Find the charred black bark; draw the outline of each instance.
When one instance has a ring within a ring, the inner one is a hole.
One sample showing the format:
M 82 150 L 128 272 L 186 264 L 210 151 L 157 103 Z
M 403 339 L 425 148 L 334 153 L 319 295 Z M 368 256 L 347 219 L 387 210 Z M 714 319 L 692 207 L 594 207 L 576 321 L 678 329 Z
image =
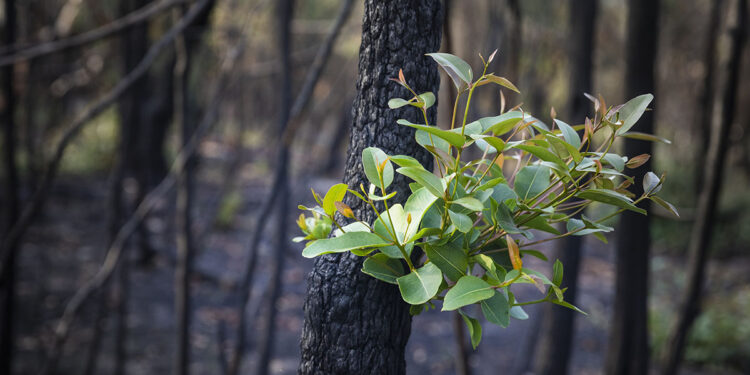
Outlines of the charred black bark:
M 582 93 L 591 91 L 592 83 L 595 24 L 597 9 L 597 0 L 570 0 L 570 44 L 569 48 L 570 64 L 570 84 L 569 115 L 576 124 L 582 123 L 587 114 L 591 104 Z M 546 318 L 543 324 L 543 335 L 537 355 L 536 372 L 542 375 L 567 374 L 574 330 L 575 311 L 558 305 L 549 304 L 546 308 Z M 565 293 L 565 299 L 575 305 L 578 275 L 580 266 L 583 236 L 567 236 L 558 243 L 558 257 L 564 266 L 563 286 L 568 288 Z
M 632 212 L 627 211 L 622 214 L 618 229 L 619 233 L 616 242 L 616 277 L 614 315 L 611 324 L 611 331 L 605 371 L 607 375 L 647 374 L 649 366 L 648 313 L 647 309 L 649 266 L 649 251 L 651 242 L 649 217 Z M 653 93 L 655 89 L 655 64 L 657 52 L 659 1 L 645 0 L 630 0 L 627 28 L 625 91 L 625 97 L 630 98 L 647 93 Z M 626 139 L 624 150 L 625 155 L 652 154 L 652 146 L 650 142 Z M 640 132 L 653 133 L 654 111 L 645 113 L 639 122 L 636 130 Z M 632 171 L 637 178 L 632 190 L 638 197 L 642 192 L 640 180 L 645 173 L 651 170 L 651 161 Z
M 2 147 L 5 176 L 3 207 L 4 220 L 6 225 L 0 232 L 3 236 L 7 235 L 19 216 L 19 177 L 15 154 L 16 134 L 15 109 L 14 76 L 13 65 L 2 68 L 2 88 L 5 105 L 3 111 L 3 137 Z M 14 244 L 13 248 L 9 249 L 11 255 L 7 259 L 7 271 L 0 282 L 0 373 L 10 374 L 13 366 L 14 320 L 16 278 L 15 271 L 17 260 L 17 248 L 20 244 Z M 16 37 L 16 17 L 15 0 L 5 0 L 4 8 L 5 14 L 4 41 L 5 45 L 14 45 Z
M 402 68 L 409 83 L 419 92 L 438 92 L 439 78 L 436 64 L 423 54 L 436 51 L 440 46 L 442 18 L 440 0 L 366 0 L 359 63 L 358 93 L 353 108 L 353 122 L 344 180 L 352 189 L 367 181 L 361 166 L 361 151 L 368 146 L 379 147 L 389 154 L 404 154 L 414 156 L 426 166 L 431 162 L 430 155 L 415 143 L 413 130 L 396 124 L 396 119 L 403 118 L 416 122 L 422 122 L 414 109 L 389 110 L 386 103 L 392 97 L 408 97 L 408 91 L 388 79 L 398 76 L 398 70 Z M 308 280 L 308 292 L 305 307 L 305 322 L 302 336 L 300 374 L 405 374 L 405 346 L 409 337 L 411 320 L 408 305 L 403 302 L 397 287 L 379 281 L 360 272 L 363 259 L 348 254 L 322 256 L 316 259 L 314 268 Z M 348 196 L 345 201 L 361 219 L 372 222 L 374 215 L 364 204 Z M 392 186 L 397 193 L 396 199 L 405 200 L 408 194 L 408 182 L 404 176 L 397 175 Z M 429 114 L 432 124 L 436 116 L 434 109 Z

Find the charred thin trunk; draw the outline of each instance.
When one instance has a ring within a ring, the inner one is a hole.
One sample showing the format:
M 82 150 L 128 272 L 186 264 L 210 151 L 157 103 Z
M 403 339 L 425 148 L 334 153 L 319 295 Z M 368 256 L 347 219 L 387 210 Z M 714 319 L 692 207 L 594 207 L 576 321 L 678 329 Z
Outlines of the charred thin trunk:
M 115 336 L 114 334 L 115 346 L 115 360 L 113 373 L 116 375 L 122 375 L 126 374 L 128 333 L 127 324 L 129 291 L 130 267 L 128 256 L 124 256 L 120 262 L 118 267 L 115 291 L 116 317 Z M 126 251 L 123 255 L 127 254 Z
M 147 137 L 143 120 L 143 113 L 147 100 L 152 96 L 149 89 L 149 79 L 143 77 L 134 83 L 131 89 L 119 99 L 120 136 L 125 148 L 125 179 L 131 181 L 134 188 L 131 207 L 137 206 L 143 198 L 147 189 L 145 182 L 146 171 L 149 167 L 149 163 L 144 161 L 144 157 L 141 146 Z M 131 27 L 124 35 L 122 44 L 124 65 L 122 71 L 127 72 L 132 71 L 145 54 L 147 50 L 149 41 L 148 34 L 148 23 Z M 139 225 L 137 242 L 140 253 L 138 257 L 141 262 L 145 262 L 153 256 L 153 251 L 148 244 L 148 237 L 144 225 Z M 150 0 L 122 0 L 120 12 L 125 15 L 147 4 Z
M 5 189 L 3 202 L 6 227 L 1 232 L 3 236 L 7 235 L 19 216 L 19 182 L 15 155 L 16 133 L 16 126 L 14 117 L 15 103 L 13 65 L 2 68 L 2 87 L 5 104 L 3 111 L 3 152 L 5 175 Z M 0 373 L 11 374 L 13 363 L 14 322 L 17 251 L 20 244 L 14 244 L 13 248 L 9 248 L 10 254 L 7 260 L 7 271 L 0 282 L 0 305 L 2 309 L 0 327 Z M 5 0 L 5 20 L 4 41 L 7 46 L 15 43 L 16 25 L 16 17 L 15 0 Z
M 289 153 L 287 143 L 296 130 L 290 124 L 305 108 L 309 102 L 323 70 L 332 52 L 334 44 L 351 12 L 354 0 L 344 0 L 333 26 L 318 52 L 312 65 L 306 75 L 304 83 L 298 93 L 291 108 L 280 113 L 280 120 L 287 120 L 279 125 L 276 142 L 279 146 L 278 164 L 275 171 L 270 193 L 259 210 L 256 223 L 248 249 L 248 257 L 240 291 L 240 302 L 238 309 L 240 315 L 237 338 L 234 345 L 231 360 L 227 365 L 228 375 L 235 375 L 241 365 L 246 341 L 245 332 L 248 316 L 247 309 L 258 257 L 258 245 L 264 230 L 266 222 L 263 218 L 270 216 L 277 198 L 281 197 L 288 192 L 287 180 L 288 176 L 287 168 Z M 282 45 L 282 56 L 285 49 L 290 49 L 289 34 L 283 37 L 287 46 Z M 259 351 L 271 351 L 272 343 L 265 344 L 266 340 L 262 339 L 265 348 Z M 283 259 L 277 260 L 275 265 L 281 269 Z M 283 60 L 285 64 L 290 64 L 290 57 L 286 56 Z M 286 213 L 287 207 L 287 202 L 283 202 L 282 207 Z M 274 323 L 267 323 L 263 327 L 273 327 Z M 292 17 L 292 11 L 289 7 L 287 16 Z M 282 238 L 284 233 L 277 232 L 277 237 Z M 285 72 L 284 79 L 289 78 L 289 72 Z M 283 247 L 283 242 L 278 241 L 278 247 Z M 280 280 L 275 288 L 280 291 Z M 283 65 L 285 71 L 290 69 L 287 65 Z M 282 227 L 286 228 L 286 222 L 281 222 Z M 293 4 L 280 4 L 286 6 L 293 7 Z M 270 356 L 264 353 L 261 357 Z M 277 8 L 278 12 L 285 9 Z M 279 27 L 289 27 L 280 25 Z M 291 81 L 286 82 L 291 85 Z M 280 110 L 284 109 L 283 105 Z
M 174 373 L 180 375 L 187 375 L 189 371 L 189 332 L 191 303 L 190 298 L 190 274 L 194 250 L 194 244 L 191 232 L 192 223 L 191 210 L 193 187 L 193 178 L 194 160 L 189 160 L 182 174 L 178 177 L 177 199 L 175 216 L 176 220 L 176 227 L 177 261 L 174 281 L 175 301 L 176 353 L 175 358 Z M 184 36 L 177 38 L 175 47 L 177 59 L 175 67 L 175 91 L 174 95 L 175 103 L 175 122 L 179 128 L 181 143 L 184 147 L 189 141 L 193 130 L 187 115 L 187 87 L 188 83 L 187 74 L 189 63 L 189 56 Z
M 711 4 L 711 8 L 709 18 L 708 31 L 703 60 L 703 64 L 705 68 L 705 73 L 700 95 L 695 109 L 699 112 L 696 118 L 695 128 L 700 136 L 700 149 L 696 154 L 698 157 L 695 163 L 695 183 L 696 195 L 701 193 L 701 189 L 704 175 L 702 167 L 704 163 L 704 159 L 700 157 L 707 151 L 711 134 L 711 122 L 713 117 L 714 101 L 714 92 L 715 66 L 717 51 L 717 34 L 720 27 L 721 11 L 723 6 L 724 0 L 714 0 Z
M 277 311 L 276 305 L 282 288 L 282 277 L 288 240 L 287 236 L 288 198 L 288 172 L 289 148 L 284 136 L 289 120 L 292 100 L 291 87 L 291 61 L 290 56 L 291 34 L 290 28 L 294 10 L 294 0 L 280 0 L 276 6 L 278 34 L 279 55 L 281 64 L 280 71 L 278 130 L 277 136 L 279 151 L 277 163 L 280 193 L 278 197 L 278 205 L 276 211 L 276 233 L 274 246 L 275 250 L 267 293 L 266 313 L 261 325 L 262 329 L 259 341 L 257 375 L 269 375 L 269 365 L 272 357 L 274 340 L 276 331 L 275 326 Z
M 108 246 L 112 246 L 123 222 L 123 189 L 122 189 L 124 174 L 124 144 L 120 142 L 117 153 L 118 155 L 110 183 L 110 213 L 108 229 L 109 241 Z M 111 284 L 97 293 L 95 297 L 97 305 L 96 310 L 96 315 L 94 323 L 94 330 L 90 344 L 84 371 L 84 375 L 91 375 L 97 373 L 97 365 L 100 352 L 102 334 L 104 329 L 104 323 L 107 312 L 107 290 L 113 290 Z M 124 346 L 120 346 L 116 343 L 116 350 L 123 350 Z M 116 358 L 125 358 L 124 352 L 116 356 Z M 118 305 L 118 312 L 123 313 L 123 320 L 126 311 L 119 311 L 119 308 L 125 308 Z M 118 289 L 114 289 L 115 293 L 119 293 L 119 285 L 116 285 Z M 118 364 L 117 368 L 124 368 L 124 364 Z M 118 325 L 118 330 L 125 326 L 124 325 Z M 125 336 L 123 331 L 117 334 Z M 117 302 L 124 302 L 124 300 Z
M 466 331 L 466 325 L 460 314 L 456 312 L 454 313 L 452 318 L 454 333 L 454 338 L 456 345 L 456 355 L 455 364 L 456 368 L 455 371 L 457 375 L 470 375 L 471 373 L 470 360 L 469 362 L 470 354 L 467 343 L 468 338 Z
M 688 263 L 687 286 L 683 292 L 677 323 L 671 333 L 667 343 L 663 366 L 663 375 L 676 375 L 683 354 L 687 336 L 694 320 L 699 314 L 707 261 L 711 243 L 713 225 L 719 199 L 728 147 L 730 131 L 735 114 L 740 76 L 740 69 L 747 30 L 747 0 L 737 0 L 736 25 L 732 33 L 732 43 L 724 90 L 720 121 L 713 126 L 708 151 L 703 170 L 705 175 L 691 234 L 688 251 L 689 256 Z
M 122 190 L 115 194 L 121 196 L 123 207 L 128 207 L 122 214 L 127 215 L 130 211 L 130 205 L 123 202 L 127 200 L 124 193 L 125 179 L 134 178 L 138 172 L 137 158 L 138 153 L 135 146 L 140 138 L 138 116 L 139 101 L 148 96 L 145 86 L 146 79 L 141 78 L 133 84 L 131 90 L 123 95 L 118 102 L 118 107 L 120 119 L 120 155 L 123 171 L 123 178 L 115 188 Z M 117 276 L 113 293 L 116 313 L 114 334 L 113 338 L 115 355 L 114 370 L 115 375 L 124 375 L 127 359 L 127 308 L 129 276 L 129 258 L 126 250 L 122 262 L 118 265 Z M 138 25 L 124 33 L 121 44 L 124 59 L 123 72 L 131 72 L 147 52 L 147 25 Z M 148 0 L 122 0 L 120 7 L 120 13 L 124 15 L 146 4 Z M 136 195 L 140 196 L 140 186 L 136 186 Z
M 190 328 L 192 307 L 190 281 L 196 244 L 193 235 L 193 225 L 192 212 L 197 156 L 192 155 L 188 159 L 184 171 L 178 178 L 176 208 L 176 228 L 177 262 L 175 272 L 175 315 L 176 339 L 175 374 L 184 375 L 189 374 L 190 350 Z M 174 119 L 179 129 L 180 139 L 183 147 L 187 147 L 196 130 L 194 101 L 190 94 L 190 74 L 193 60 L 197 55 L 202 36 L 207 27 L 210 15 L 215 2 L 212 0 L 195 20 L 175 42 L 174 89 Z M 186 8 L 176 13 L 184 15 Z M 177 21 L 182 17 L 176 17 Z
M 409 337 L 411 320 L 408 304 L 404 303 L 396 287 L 379 281 L 360 272 L 362 259 L 349 254 L 319 256 L 309 277 L 301 349 L 300 374 L 405 374 L 405 346 Z M 407 97 L 408 91 L 388 79 L 398 76 L 398 71 L 401 67 L 410 84 L 419 92 L 438 90 L 439 80 L 436 64 L 423 54 L 439 50 L 442 20 L 440 0 L 400 1 L 365 0 L 362 43 L 360 48 L 358 90 L 353 109 L 353 124 L 344 180 L 350 187 L 355 187 L 366 180 L 361 164 L 361 151 L 368 146 L 376 146 L 391 154 L 404 154 L 414 156 L 424 165 L 430 165 L 430 155 L 416 144 L 413 130 L 395 125 L 396 119 L 403 118 L 415 122 L 420 121 L 416 110 L 388 110 L 387 101 L 393 97 Z M 374 220 L 373 213 L 361 202 L 347 197 L 344 202 L 352 207 L 357 216 L 367 221 Z M 404 176 L 396 176 L 393 185 L 397 199 L 408 195 L 408 182 Z M 435 111 L 429 113 L 430 123 L 435 121 Z
M 582 123 L 587 114 L 590 104 L 582 93 L 591 91 L 592 83 L 595 21 L 597 10 L 597 0 L 570 0 L 569 16 L 570 34 L 569 56 L 571 69 L 570 73 L 569 114 L 576 124 Z M 536 373 L 543 375 L 563 375 L 568 373 L 568 366 L 573 342 L 575 311 L 549 303 L 545 308 L 546 319 L 543 320 L 542 335 L 539 348 L 536 352 Z M 562 285 L 568 288 L 565 293 L 566 300 L 574 304 L 577 292 L 577 284 L 582 248 L 582 236 L 568 236 L 561 240 L 557 247 L 558 256 L 565 268 Z
M 651 243 L 649 217 L 628 211 L 621 216 L 616 243 L 616 276 L 614 316 L 611 322 L 611 331 L 606 363 L 606 374 L 611 375 L 632 375 L 648 373 L 649 364 L 648 315 L 647 306 L 649 270 L 649 250 Z M 659 1 L 645 0 L 630 0 L 627 27 L 625 90 L 625 98 L 631 98 L 641 94 L 654 92 L 655 86 L 654 70 L 657 52 Z M 624 155 L 652 154 L 652 145 L 648 142 L 625 139 Z M 637 131 L 648 133 L 654 133 L 654 112 L 645 113 L 639 122 Z M 640 178 L 651 169 L 651 161 L 632 171 L 634 175 Z M 640 182 L 637 178 L 632 191 L 639 196 L 642 192 Z

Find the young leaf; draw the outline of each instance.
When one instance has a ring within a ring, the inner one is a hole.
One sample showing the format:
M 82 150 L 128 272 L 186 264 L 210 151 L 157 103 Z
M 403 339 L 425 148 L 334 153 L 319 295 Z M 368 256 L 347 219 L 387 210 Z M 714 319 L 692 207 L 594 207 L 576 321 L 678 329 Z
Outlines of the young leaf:
M 556 228 L 548 223 L 548 218 L 541 216 L 537 216 L 531 219 L 528 218 L 532 215 L 523 215 L 518 218 L 518 222 L 524 222 L 523 226 L 534 229 L 554 234 L 559 236 L 560 233 Z
M 345 233 L 352 232 L 371 232 L 370 227 L 365 224 L 361 222 L 353 222 L 342 227 L 343 231 L 340 229 L 336 229 L 333 233 L 335 237 L 339 237 Z
M 412 241 L 412 239 L 417 233 L 424 216 L 437 199 L 430 191 L 425 188 L 419 188 L 418 190 L 414 191 L 405 204 L 404 209 L 407 215 L 411 215 L 411 222 L 408 226 L 408 230 L 405 239 L 407 241 Z
M 555 123 L 560 129 L 562 133 L 563 137 L 567 143 L 578 149 L 580 148 L 581 142 L 580 138 L 577 132 L 571 126 L 564 122 L 560 120 L 554 119 Z
M 622 135 L 632 128 L 645 111 L 653 99 L 653 94 L 644 94 L 630 100 L 619 110 L 619 118 L 623 124 L 617 131 L 617 135 Z
M 496 286 L 499 285 L 504 278 L 504 270 L 501 271 L 502 275 L 498 275 L 498 269 L 493 259 L 485 254 L 478 254 L 474 256 L 471 259 L 485 269 L 485 275 L 489 280 L 491 284 Z
M 443 197 L 446 188 L 438 177 L 423 168 L 411 167 L 404 167 L 397 169 L 397 172 L 410 178 L 425 188 L 438 198 Z
M 495 56 L 498 51 L 498 49 L 495 49 L 491 54 L 488 59 L 487 62 L 487 64 L 491 63 L 493 61 Z
M 473 223 L 470 217 L 464 214 L 460 213 L 454 211 L 449 209 L 448 212 L 451 221 L 461 233 L 467 233 L 473 228 Z
M 466 275 L 459 279 L 457 283 L 447 292 L 444 299 L 442 311 L 451 311 L 467 305 L 472 304 L 490 298 L 494 295 L 495 291 L 492 286 L 483 280 L 474 276 Z
M 349 218 L 354 218 L 354 214 L 351 208 L 347 205 L 341 201 L 336 201 L 335 204 L 336 210 L 344 216 L 344 217 Z
M 432 263 L 428 263 L 420 268 L 404 276 L 397 278 L 397 282 L 403 299 L 408 303 L 414 305 L 418 305 L 426 302 L 436 295 L 443 280 L 442 273 L 438 267 Z
M 523 233 L 524 231 L 517 227 L 513 219 L 513 217 L 510 211 L 505 203 L 498 203 L 498 207 L 497 211 L 495 215 L 495 219 L 497 223 L 506 233 L 510 233 L 514 234 L 519 233 Z
M 325 196 L 323 200 L 323 209 L 328 216 L 332 216 L 336 210 L 336 202 L 340 202 L 344 197 L 347 191 L 348 187 L 346 184 L 341 183 L 332 186 L 328 191 Z
M 655 142 L 659 142 L 670 145 L 671 141 L 667 139 L 650 134 L 639 132 L 635 132 L 631 131 L 626 133 L 618 134 L 619 135 L 626 138 L 641 140 Z
M 600 108 L 600 103 L 598 99 L 592 95 L 587 93 L 584 93 L 584 96 L 587 98 L 594 104 L 595 112 L 598 112 Z
M 451 203 L 460 205 L 470 210 L 475 211 L 481 211 L 484 209 L 484 205 L 480 201 L 475 198 L 466 196 L 468 197 L 463 197 L 455 200 L 451 202 Z
M 433 106 L 436 101 L 435 95 L 431 92 L 426 92 L 424 93 L 419 95 L 419 97 L 424 104 L 424 110 L 428 109 Z
M 362 249 L 374 249 L 380 247 L 391 245 L 391 243 L 384 240 L 379 236 L 373 233 L 365 232 L 347 232 L 338 237 L 317 240 L 310 242 L 308 246 L 303 250 L 302 255 L 307 258 L 310 258 L 325 254 L 334 253 L 338 253 Z
M 611 232 L 613 228 L 605 226 L 588 221 L 588 223 L 593 225 L 587 225 L 587 223 L 582 220 L 572 218 L 567 221 L 566 228 L 568 232 L 578 231 L 573 235 L 581 236 L 589 234 L 595 234 L 601 232 Z
M 664 208 L 677 217 L 681 217 L 680 216 L 676 208 L 670 203 L 657 196 L 650 196 L 649 199 L 650 199 L 658 204 Z
M 393 179 L 393 167 L 388 159 L 388 157 L 381 149 L 374 147 L 368 147 L 362 151 L 362 163 L 365 174 L 369 181 L 374 185 L 384 190 L 390 185 Z M 379 166 L 384 165 L 382 170 L 383 184 L 380 183 L 380 177 Z
M 393 98 L 388 101 L 388 107 L 392 109 L 395 109 L 403 107 L 407 105 L 411 104 L 411 102 L 401 98 Z
M 555 150 L 561 157 L 565 157 L 566 153 L 572 157 L 575 163 L 579 163 L 582 161 L 583 157 L 577 148 L 561 139 L 553 135 L 546 135 L 546 138 L 550 143 Z
M 525 312 L 521 306 L 512 306 L 510 310 L 510 316 L 514 318 L 514 319 L 523 320 L 527 320 L 529 317 L 527 313 Z
M 463 146 L 466 140 L 461 134 L 441 129 L 434 126 L 430 126 L 418 124 L 414 124 L 408 121 L 403 119 L 398 119 L 397 123 L 404 126 L 407 126 L 430 133 L 446 141 L 450 144 L 454 146 L 459 148 Z
M 576 194 L 577 198 L 595 201 L 631 210 L 646 215 L 646 210 L 636 207 L 633 203 L 631 199 L 619 193 L 610 190 L 602 189 L 588 189 Z
M 477 87 L 490 83 L 494 83 L 501 86 L 509 89 L 515 92 L 520 94 L 520 92 L 516 86 L 506 78 L 493 75 L 494 74 L 487 74 L 482 81 L 477 84 Z
M 467 256 L 462 249 L 454 242 L 450 242 L 444 245 L 425 245 L 424 249 L 430 261 L 439 267 L 448 278 L 454 281 L 456 281 L 466 274 L 466 270 L 468 266 Z
M 648 171 L 645 175 L 643 181 L 643 190 L 645 194 L 655 194 L 661 190 L 660 180 L 658 176 L 652 172 Z
M 493 187 L 492 197 L 496 202 L 500 203 L 504 203 L 509 200 L 515 201 L 519 198 L 515 191 L 510 188 L 506 183 L 500 183 Z
M 491 133 L 496 136 L 502 135 L 508 132 L 512 129 L 524 118 L 524 114 L 519 111 L 509 111 L 498 116 L 481 118 L 482 119 L 477 120 L 481 125 L 484 133 Z
M 505 328 L 508 326 L 510 318 L 510 306 L 506 296 L 500 292 L 495 292 L 495 294 L 490 298 L 480 302 L 481 309 L 487 321 Z
M 573 310 L 585 315 L 589 315 L 587 313 L 575 306 L 567 302 L 563 301 L 561 301 L 551 300 L 551 302 L 556 304 Z
M 484 152 L 490 154 L 494 153 L 498 151 L 503 151 L 505 148 L 505 142 L 501 139 L 496 137 L 474 134 L 469 136 L 475 140 L 478 147 Z M 487 149 L 485 145 L 492 147 Z
M 523 264 L 520 255 L 519 248 L 517 244 L 510 235 L 506 235 L 505 237 L 511 262 L 515 270 L 520 270 Z
M 639 167 L 646 163 L 650 158 L 650 154 L 642 154 L 631 158 L 626 162 L 626 166 L 631 169 L 634 169 Z
M 525 166 L 517 173 L 514 185 L 514 189 L 520 199 L 525 200 L 532 198 L 546 189 L 549 185 L 549 175 L 550 171 L 548 167 L 539 165 Z
M 604 160 L 618 171 L 621 172 L 624 170 L 625 166 L 625 162 L 621 156 L 615 154 L 609 153 L 606 154 L 602 156 L 603 161 Z
M 552 279 L 553 284 L 559 287 L 561 285 L 563 278 L 563 264 L 558 260 L 556 260 L 553 266 L 553 281 Z
M 482 334 L 482 330 L 481 325 L 478 320 L 470 317 L 464 314 L 463 312 L 459 311 L 459 312 L 467 326 L 470 335 L 472 347 L 476 350 L 477 347 L 481 340 Z
M 459 91 L 461 91 L 471 84 L 473 77 L 471 67 L 466 62 L 454 55 L 446 53 L 430 53 L 426 55 L 433 58 L 446 72 L 450 77 Z
M 409 156 L 403 155 L 395 155 L 391 156 L 390 160 L 396 164 L 401 167 L 418 167 L 416 168 L 424 167 L 414 158 Z
M 539 159 L 545 161 L 554 163 L 562 167 L 567 169 L 566 164 L 556 155 L 552 152 L 545 148 L 540 146 L 530 145 L 517 145 L 512 148 L 520 149 L 529 153 L 535 156 Z
M 417 130 L 415 133 L 415 139 L 419 145 L 427 149 L 434 155 L 440 157 L 437 153 L 439 149 L 439 151 L 446 154 L 448 153 L 451 146 L 447 141 L 422 130 Z
M 399 260 L 390 258 L 385 254 L 379 253 L 370 257 L 363 262 L 362 272 L 385 282 L 393 284 L 397 284 L 396 279 L 404 275 L 404 268 L 402 262 Z

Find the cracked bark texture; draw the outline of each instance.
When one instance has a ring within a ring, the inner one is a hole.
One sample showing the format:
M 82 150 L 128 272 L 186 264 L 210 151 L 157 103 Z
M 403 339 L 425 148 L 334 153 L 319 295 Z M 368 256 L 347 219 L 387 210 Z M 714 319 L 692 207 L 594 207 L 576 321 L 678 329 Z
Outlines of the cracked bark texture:
M 396 120 L 402 118 L 418 123 L 424 122 L 420 112 L 412 107 L 392 110 L 386 105 L 389 99 L 395 97 L 409 98 L 408 91 L 388 78 L 398 77 L 398 69 L 403 69 L 407 82 L 418 92 L 438 92 L 439 80 L 437 66 L 425 53 L 438 51 L 440 45 L 442 17 L 440 0 L 365 0 L 356 98 L 353 107 L 353 119 L 344 180 L 353 190 L 361 184 L 369 185 L 360 163 L 362 150 L 371 146 L 379 147 L 388 154 L 412 155 L 425 166 L 431 166 L 431 156 L 415 142 L 413 129 L 397 125 Z M 402 301 L 398 288 L 361 273 L 363 258 L 346 253 L 328 255 L 316 258 L 314 268 L 309 277 L 307 296 L 304 308 L 305 321 L 302 334 L 300 374 L 405 374 L 405 348 L 409 337 L 411 320 L 408 304 Z M 348 194 L 345 201 L 360 219 L 372 222 L 375 216 L 362 202 Z M 408 180 L 397 173 L 391 188 L 397 192 L 394 203 L 403 202 L 408 195 Z M 430 123 L 435 124 L 436 107 L 427 112 Z

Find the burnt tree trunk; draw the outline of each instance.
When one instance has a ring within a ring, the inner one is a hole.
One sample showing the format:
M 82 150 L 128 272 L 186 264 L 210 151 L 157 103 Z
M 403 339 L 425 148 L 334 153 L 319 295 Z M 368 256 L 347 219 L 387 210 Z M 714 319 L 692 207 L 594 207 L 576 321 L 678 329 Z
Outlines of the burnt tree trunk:
M 118 103 L 118 108 L 120 120 L 120 160 L 123 170 L 121 177 L 116 180 L 112 190 L 119 189 L 113 196 L 118 196 L 122 199 L 123 215 L 127 216 L 131 209 L 124 203 L 127 199 L 123 193 L 126 179 L 132 176 L 137 176 L 140 166 L 134 161 L 138 159 L 136 149 L 137 141 L 143 137 L 139 134 L 139 122 L 138 115 L 139 101 L 148 97 L 145 79 L 141 79 L 134 83 L 130 91 L 122 95 Z M 124 258 L 118 266 L 117 276 L 113 290 L 116 308 L 116 318 L 114 340 L 115 363 L 113 371 L 115 375 L 124 374 L 127 360 L 127 331 L 129 268 L 127 251 Z M 148 47 L 147 37 L 147 25 L 138 25 L 125 32 L 122 39 L 121 46 L 123 54 L 123 74 L 132 71 L 145 54 Z M 127 14 L 145 5 L 149 0 L 122 0 L 120 4 L 120 14 Z M 142 187 L 138 186 L 139 194 Z
M 740 78 L 740 69 L 747 30 L 747 0 L 737 0 L 736 24 L 732 34 L 732 43 L 725 81 L 721 117 L 718 123 L 713 126 L 703 171 L 704 177 L 696 214 L 691 233 L 688 250 L 687 284 L 681 297 L 681 305 L 678 311 L 678 318 L 667 343 L 662 372 L 665 375 L 677 374 L 692 323 L 699 313 L 709 251 L 711 247 L 712 231 L 722 184 L 725 163 L 729 146 L 730 131 L 735 115 Z
M 701 90 L 696 106 L 697 114 L 695 117 L 696 121 L 695 125 L 696 133 L 700 135 L 700 149 L 696 152 L 695 169 L 695 185 L 696 195 L 700 194 L 704 176 L 703 169 L 704 160 L 703 155 L 707 151 L 709 144 L 715 97 L 715 86 L 714 82 L 715 78 L 715 65 L 717 53 L 717 41 L 718 31 L 720 28 L 721 16 L 724 0 L 714 0 L 711 5 L 703 61 L 705 69 Z
M 439 80 L 437 65 L 423 54 L 439 50 L 442 20 L 440 0 L 366 0 L 359 63 L 358 93 L 353 106 L 353 122 L 346 164 L 345 181 L 352 189 L 367 181 L 361 166 L 361 151 L 368 146 L 379 147 L 389 154 L 404 154 L 413 156 L 426 166 L 430 166 L 431 156 L 415 143 L 413 129 L 396 125 L 399 117 L 420 123 L 419 113 L 413 109 L 389 110 L 386 103 L 392 97 L 407 97 L 408 91 L 388 79 L 398 76 L 398 70 L 402 68 L 409 83 L 419 92 L 429 91 L 438 92 Z M 402 301 L 398 288 L 361 273 L 363 259 L 347 253 L 318 257 L 308 280 L 308 291 L 304 309 L 305 321 L 302 333 L 300 374 L 405 374 L 405 348 L 410 332 L 409 305 Z M 344 201 L 352 208 L 358 217 L 371 222 L 375 215 L 362 203 L 349 196 Z M 408 194 L 408 180 L 403 176 L 397 175 L 392 186 L 397 193 L 396 199 L 405 200 Z M 434 123 L 436 111 L 429 111 L 430 122 Z
M 649 364 L 648 316 L 647 306 L 649 270 L 649 250 L 651 242 L 649 216 L 641 215 L 627 210 L 621 215 L 616 243 L 616 276 L 614 316 L 611 322 L 610 341 L 607 354 L 605 373 L 609 375 L 648 374 Z M 647 0 L 630 0 L 627 27 L 625 90 L 625 97 L 630 98 L 647 93 L 653 93 L 655 88 L 655 64 L 657 52 L 659 1 Z M 652 146 L 650 142 L 625 139 L 624 155 L 652 154 Z M 651 161 L 632 171 L 637 180 L 631 190 L 639 197 L 643 193 L 640 180 L 645 173 L 651 170 Z M 654 111 L 645 113 L 639 122 L 636 130 L 640 132 L 654 133 Z
M 14 117 L 15 107 L 14 78 L 14 67 L 10 65 L 2 69 L 2 87 L 4 100 L 3 119 L 3 152 L 5 175 L 5 184 L 3 204 L 3 211 L 6 226 L 0 231 L 3 235 L 7 235 L 19 216 L 19 181 L 15 156 L 16 132 L 16 125 Z M 15 272 L 17 255 L 17 248 L 11 248 L 7 267 L 8 271 L 0 282 L 0 345 L 0 373 L 10 374 L 12 370 L 14 333 L 15 288 L 16 280 Z M 16 22 L 15 0 L 5 0 L 5 18 L 4 43 L 9 46 L 15 44 Z M 18 248 L 18 243 L 13 245 Z
M 570 0 L 569 24 L 570 28 L 569 46 L 570 70 L 569 114 L 576 124 L 583 123 L 591 104 L 582 93 L 591 91 L 592 83 L 595 21 L 597 10 L 597 0 Z M 561 306 L 550 304 L 545 307 L 547 318 L 543 320 L 542 335 L 537 353 L 536 372 L 541 375 L 567 374 L 574 331 L 574 322 L 577 312 Z M 577 284 L 582 248 L 583 236 L 568 236 L 560 241 L 557 248 L 558 256 L 565 268 L 562 285 L 568 288 L 565 293 L 566 301 L 575 304 Z
M 193 194 L 195 159 L 191 157 L 187 163 L 184 170 L 178 177 L 175 216 L 177 260 L 175 268 L 174 288 L 175 298 L 175 347 L 176 351 L 173 370 L 176 375 L 189 375 L 190 347 L 189 343 L 191 308 L 190 277 L 194 254 L 194 240 L 192 234 L 192 219 L 191 210 Z M 176 61 L 174 73 L 174 117 L 175 123 L 179 130 L 179 137 L 183 148 L 189 143 L 194 130 L 188 115 L 188 73 L 190 62 L 190 55 L 187 50 L 186 38 L 184 34 L 175 40 L 175 51 Z M 185 13 L 176 10 L 176 20 Z
M 293 98 L 291 90 L 292 77 L 290 52 L 291 46 L 291 25 L 294 9 L 294 0 L 281 0 L 276 3 L 276 8 L 279 56 L 281 62 L 279 82 L 279 105 L 277 139 L 279 150 L 276 163 L 279 192 L 278 205 L 276 209 L 275 248 L 271 270 L 269 284 L 266 290 L 268 294 L 261 332 L 259 338 L 258 361 L 256 375 L 269 375 L 270 362 L 272 358 L 276 329 L 277 304 L 282 288 L 282 277 L 288 241 L 287 233 L 289 206 L 288 164 L 290 157 L 289 146 L 284 138 L 289 122 Z M 258 220 L 267 220 L 261 216 Z
M 196 242 L 193 235 L 193 208 L 195 185 L 195 176 L 199 157 L 194 154 L 188 158 L 183 172 L 178 176 L 175 215 L 177 262 L 175 269 L 174 289 L 175 293 L 175 338 L 176 354 L 174 360 L 174 373 L 181 375 L 190 374 L 190 330 L 192 318 L 191 276 L 196 249 Z M 211 0 L 195 20 L 175 42 L 175 60 L 173 76 L 173 117 L 179 130 L 179 137 L 183 148 L 188 147 L 197 127 L 194 95 L 190 83 L 190 75 L 199 51 L 202 38 L 206 30 L 215 2 Z M 187 12 L 186 6 L 180 11 L 176 11 L 175 23 L 179 21 Z M 146 143 L 146 148 L 154 151 L 154 145 Z M 143 181 L 148 185 L 148 178 Z

